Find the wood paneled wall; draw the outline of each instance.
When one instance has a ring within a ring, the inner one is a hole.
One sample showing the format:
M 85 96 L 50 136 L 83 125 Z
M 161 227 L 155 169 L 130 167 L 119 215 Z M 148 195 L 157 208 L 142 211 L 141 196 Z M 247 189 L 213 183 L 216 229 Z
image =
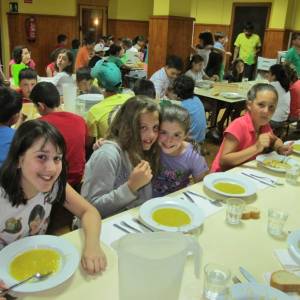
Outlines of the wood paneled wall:
M 108 21 L 108 26 L 107 33 L 114 36 L 116 38 L 120 38 L 124 37 L 133 38 L 139 35 L 142 35 L 148 38 L 149 28 L 149 23 L 150 22 L 146 21 L 124 20 L 110 19 Z
M 16 45 L 25 45 L 31 50 L 31 56 L 36 63 L 36 70 L 40 76 L 45 76 L 45 67 L 50 61 L 49 56 L 51 52 L 57 44 L 56 39 L 57 35 L 62 33 L 68 36 L 68 46 L 70 49 L 72 39 L 78 37 L 78 31 L 76 17 L 65 16 L 47 15 L 23 14 L 8 14 L 9 39 L 11 52 Z M 35 42 L 28 42 L 26 36 L 25 25 L 25 21 L 29 16 L 33 16 L 36 18 L 37 32 L 37 37 Z
M 166 56 L 174 54 L 182 58 L 185 63 L 191 51 L 192 34 L 193 30 L 193 18 L 184 17 L 168 16 L 154 16 L 150 18 L 149 29 L 149 51 L 148 74 L 148 78 L 156 71 L 165 65 L 166 60 Z
M 265 32 L 264 42 L 262 50 L 262 55 L 263 57 L 272 58 L 277 58 L 277 52 L 281 50 L 287 50 L 287 47 L 290 30 L 280 29 L 266 29 Z

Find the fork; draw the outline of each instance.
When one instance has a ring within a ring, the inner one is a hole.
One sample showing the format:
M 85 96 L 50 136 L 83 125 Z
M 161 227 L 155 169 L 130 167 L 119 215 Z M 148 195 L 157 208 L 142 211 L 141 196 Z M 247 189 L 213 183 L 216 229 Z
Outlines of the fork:
M 273 184 L 278 185 L 282 185 L 284 184 L 276 180 L 273 180 L 272 178 L 264 176 L 259 176 L 255 174 L 248 174 L 250 175 L 257 178 L 262 179 L 263 179 L 267 180 Z
M 142 226 L 152 232 L 154 232 L 154 230 L 150 227 L 146 225 L 137 218 L 133 218 L 134 223 L 135 222 L 141 226 Z
M 34 278 L 38 281 L 39 281 L 46 278 L 53 273 L 51 272 L 50 272 L 43 274 L 39 273 L 35 273 L 35 274 L 13 285 L 8 288 L 4 289 L 0 291 L 0 295 L 4 295 L 10 291 L 14 288 L 19 286 L 25 283 Z
M 208 201 L 212 204 L 219 207 L 222 207 L 223 205 L 220 201 L 216 200 L 213 200 L 204 196 L 189 190 L 186 192 L 184 193 L 189 193 L 193 195 L 197 196 Z
M 126 222 L 125 221 L 121 221 L 120 224 L 138 233 L 142 233 L 142 231 L 138 229 L 133 226 L 132 226 Z

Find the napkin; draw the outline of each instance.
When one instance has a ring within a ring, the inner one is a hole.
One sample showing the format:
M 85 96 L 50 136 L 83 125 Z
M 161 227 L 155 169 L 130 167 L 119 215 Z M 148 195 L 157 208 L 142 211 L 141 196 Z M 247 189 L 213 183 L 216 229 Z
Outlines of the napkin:
M 268 185 L 269 184 L 273 184 L 275 188 L 277 186 L 271 182 L 274 180 L 275 182 L 279 182 L 280 179 L 278 177 L 267 174 L 260 171 L 248 168 L 246 168 L 234 174 L 239 174 L 244 178 L 252 182 L 258 188 L 256 189 L 262 190 L 272 186 Z M 255 179 L 248 177 L 252 175 L 251 174 L 262 177 L 266 177 L 264 178 L 259 178 Z
M 188 193 L 194 201 L 197 206 L 203 211 L 205 218 L 209 217 L 209 216 L 214 214 L 223 209 L 224 209 L 225 205 L 219 207 L 212 204 L 207 200 L 201 198 L 197 196 L 190 193 Z M 183 194 L 182 197 L 188 200 Z M 205 197 L 208 197 L 206 196 L 202 195 Z M 184 191 L 187 192 L 188 190 Z M 199 193 L 198 190 L 197 193 Z
M 121 216 L 114 217 L 110 220 L 103 222 L 102 226 L 101 235 L 101 241 L 107 245 L 109 246 L 115 241 L 128 234 L 117 228 L 112 224 L 118 224 L 118 225 L 132 233 L 136 233 L 134 231 L 121 224 L 121 221 L 125 221 L 125 222 L 133 227 L 134 227 L 142 232 L 150 232 L 147 229 L 133 221 L 133 216 L 129 213 L 123 213 L 119 215 Z
M 277 249 L 273 251 L 276 257 L 279 261 L 284 269 L 289 270 L 294 272 L 295 274 L 300 276 L 300 270 L 300 266 L 298 262 L 292 257 L 287 249 Z M 293 268 L 298 268 L 299 270 L 299 271 L 293 271 Z

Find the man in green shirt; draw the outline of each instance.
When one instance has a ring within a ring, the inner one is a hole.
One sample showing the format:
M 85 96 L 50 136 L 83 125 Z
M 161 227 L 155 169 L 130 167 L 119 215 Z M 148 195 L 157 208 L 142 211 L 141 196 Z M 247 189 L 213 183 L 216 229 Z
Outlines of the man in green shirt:
M 299 79 L 300 77 L 300 33 L 298 32 L 294 32 L 292 36 L 292 45 L 293 45 L 288 51 L 285 56 L 286 61 L 287 61 L 295 66 L 297 73 Z
M 236 39 L 234 44 L 235 46 L 233 60 L 233 62 L 238 58 L 242 59 L 244 63 L 245 67 L 245 76 L 250 80 L 254 79 L 254 73 L 256 64 L 257 54 L 260 50 L 261 46 L 261 41 L 258 35 L 253 33 L 254 27 L 251 22 L 246 22 L 244 25 L 244 32 L 239 34 Z

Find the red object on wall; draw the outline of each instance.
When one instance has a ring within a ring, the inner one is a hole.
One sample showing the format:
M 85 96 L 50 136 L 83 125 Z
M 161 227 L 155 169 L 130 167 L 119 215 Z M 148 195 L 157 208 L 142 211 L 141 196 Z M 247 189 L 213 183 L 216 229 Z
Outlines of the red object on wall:
M 25 20 L 25 24 L 27 40 L 30 42 L 34 42 L 36 40 L 37 32 L 36 18 L 31 16 Z

